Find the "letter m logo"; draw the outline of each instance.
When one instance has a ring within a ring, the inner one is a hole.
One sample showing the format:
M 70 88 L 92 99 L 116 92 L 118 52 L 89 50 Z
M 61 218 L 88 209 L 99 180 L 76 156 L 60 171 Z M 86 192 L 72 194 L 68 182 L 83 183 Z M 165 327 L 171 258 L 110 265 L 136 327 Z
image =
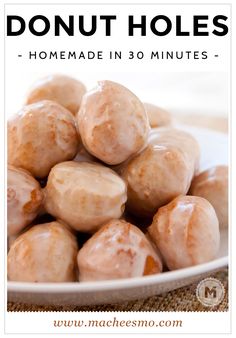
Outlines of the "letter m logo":
M 208 297 L 212 298 L 216 298 L 217 297 L 217 293 L 216 286 L 211 287 L 213 288 L 205 287 L 205 298 L 210 298 Z

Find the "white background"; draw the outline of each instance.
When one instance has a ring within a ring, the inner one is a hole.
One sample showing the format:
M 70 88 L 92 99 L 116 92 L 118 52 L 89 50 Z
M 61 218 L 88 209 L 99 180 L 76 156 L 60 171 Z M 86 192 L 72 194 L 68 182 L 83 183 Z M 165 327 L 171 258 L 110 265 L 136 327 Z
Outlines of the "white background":
M 77 78 L 85 84 L 88 89 L 93 88 L 98 80 L 103 80 L 103 79 L 115 81 L 126 86 L 136 94 L 141 100 L 159 105 L 174 114 L 188 114 L 214 116 L 227 116 L 229 111 L 229 73 L 216 71 L 208 72 L 141 72 L 124 72 L 120 71 L 114 72 L 101 71 L 93 72 L 81 70 L 77 67 L 74 71 L 64 69 L 57 67 L 54 72 L 70 75 Z M 37 80 L 53 72 L 45 64 L 45 68 L 39 71 L 37 70 L 29 71 L 29 69 L 21 69 L 15 72 L 9 64 L 8 73 L 14 75 L 7 80 L 6 111 L 7 116 L 14 114 L 20 109 L 24 102 L 31 85 Z M 14 101 L 12 98 L 14 92 Z
M 11 83 L 14 83 L 14 86 L 19 83 L 18 91 L 20 87 L 25 93 L 26 88 L 34 78 L 35 76 L 36 78 L 39 72 L 41 75 L 41 69 L 39 65 L 37 65 L 37 72 L 33 75 L 31 67 L 29 64 L 24 66 L 20 63 L 16 62 L 16 60 L 12 63 L 7 63 L 11 65 L 10 68 L 12 68 L 11 72 L 11 76 L 7 76 L 10 83 L 8 83 L 6 88 L 7 90 L 7 94 L 8 96 L 9 91 L 8 89 L 14 88 L 10 97 L 7 96 L 7 101 L 8 107 L 9 105 L 9 100 L 14 101 L 15 101 L 16 87 L 11 87 Z M 202 321 L 197 321 L 197 315 L 192 313 L 191 322 L 202 327 L 203 331 L 205 327 L 205 333 L 210 324 L 212 326 L 216 326 L 220 323 L 222 327 L 227 324 L 227 320 L 225 320 L 224 315 L 223 313 L 221 317 L 219 316 L 222 314 L 218 314 L 209 321 L 207 319 L 208 315 L 204 313 L 204 320 Z M 26 312 L 24 315 L 24 320 L 23 317 L 23 313 L 21 317 L 22 323 L 22 328 L 24 328 L 26 324 L 31 326 L 33 330 L 37 323 L 40 327 L 40 319 L 33 322 L 28 320 L 28 316 Z M 221 64 L 213 65 L 213 69 L 210 69 L 215 72 L 218 70 L 225 71 L 227 71 L 228 67 L 228 62 L 221 62 Z M 0 116 L 1 120 L 1 124 L 2 130 L 1 137 L 2 135 L 1 145 L 2 157 L 3 159 L 4 149 L 4 141 L 3 143 L 4 138 L 4 134 L 3 132 L 4 130 L 3 115 Z M 195 64 L 196 65 L 190 65 L 190 63 L 187 65 L 183 65 L 185 66 L 187 70 L 191 70 L 192 71 L 197 69 L 199 67 Z M 61 67 L 59 67 L 55 65 L 50 64 L 49 70 L 54 72 L 55 71 L 59 71 Z M 170 66 L 168 66 L 168 69 L 172 71 L 180 70 L 181 67 L 178 66 L 178 69 L 170 69 Z M 15 107 L 17 108 L 20 103 L 20 97 L 18 97 L 17 105 L 11 107 Z M 166 70 L 164 69 L 164 65 L 163 64 L 157 72 Z M 232 172 L 233 170 L 234 172 L 236 168 L 235 166 L 235 162 L 233 162 Z M 2 168 L 1 177 L 3 177 L 4 169 L 3 165 Z M 233 177 L 232 185 L 235 186 L 235 182 Z M 3 189 L 1 191 L 2 193 L 1 195 L 4 199 L 3 190 Z M 45 317 L 49 316 L 49 314 L 44 314 Z M 184 319 L 185 315 L 186 314 L 181 314 Z M 1 26 L 1 29 L 3 33 L 3 26 Z M 224 83 L 224 84 L 228 83 L 227 79 Z M 14 321 L 12 321 L 12 326 L 14 326 Z M 18 48 L 16 44 L 14 49 Z M 236 293 L 232 290 L 233 295 L 235 296 L 234 293 Z M 77 74 L 81 74 L 80 73 L 79 69 Z M 32 76 L 27 75 L 29 72 Z M 213 45 L 209 42 L 209 46 Z M 227 52 L 228 57 L 229 56 L 229 52 Z M 4 275 L 3 271 L 2 273 L 2 277 Z M 234 52 L 234 57 L 236 57 L 235 53 Z M 233 118 L 232 122 L 234 122 L 234 117 Z M 191 1 L 187 1 L 188 4 Z M 178 14 L 179 12 L 179 6 L 178 8 Z M 1 70 L 4 70 L 3 66 Z M 27 78 L 27 81 L 25 81 L 25 78 Z M 3 94 L 3 91 L 1 91 L 1 94 Z M 233 138 L 235 142 L 235 137 L 233 137 Z M 117 65 L 116 67 L 115 66 L 117 72 Z M 8 73 L 8 68 L 7 70 L 7 75 Z M 2 240 L 3 238 L 5 236 L 2 236 Z M 225 78 L 225 75 L 222 76 Z M 231 305 L 234 307 L 234 304 Z M 0 317 L 3 318 L 3 315 Z M 35 69 L 36 67 L 34 67 L 34 71 Z M 83 66 L 83 70 L 85 70 L 84 68 Z M 234 123 L 234 127 L 235 127 L 235 123 Z M 2 184 L 1 188 L 3 188 Z M 171 1 L 174 2 L 174 0 Z M 95 72 L 95 70 L 92 71 Z M 188 317 L 187 314 L 186 317 Z M 3 323 L 3 321 L 0 322 Z M 181 1 L 184 2 L 186 1 Z M 210 2 L 212 1 L 207 1 Z M 224 69 L 221 68 L 223 67 Z M 235 257 L 235 252 L 234 255 Z M 5 300 L 6 302 L 6 297 Z M 67 336 L 69 335 L 64 335 Z M 9 61 L 10 62 L 10 58 Z

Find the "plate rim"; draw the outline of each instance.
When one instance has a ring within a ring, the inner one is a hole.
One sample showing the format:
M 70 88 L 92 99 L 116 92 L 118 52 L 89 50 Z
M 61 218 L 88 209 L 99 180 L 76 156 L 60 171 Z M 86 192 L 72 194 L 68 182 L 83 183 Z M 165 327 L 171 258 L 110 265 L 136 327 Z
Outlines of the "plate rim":
M 44 292 L 57 293 L 70 293 L 77 292 L 84 293 L 102 291 L 121 290 L 129 288 L 157 285 L 177 280 L 190 278 L 199 275 L 221 268 L 228 265 L 228 256 L 223 256 L 215 260 L 194 266 L 177 270 L 169 271 L 163 273 L 146 276 L 122 279 L 88 282 L 78 282 L 56 283 L 40 283 L 7 281 L 7 288 L 8 292 L 17 292 L 22 293 L 27 292 L 40 293 Z

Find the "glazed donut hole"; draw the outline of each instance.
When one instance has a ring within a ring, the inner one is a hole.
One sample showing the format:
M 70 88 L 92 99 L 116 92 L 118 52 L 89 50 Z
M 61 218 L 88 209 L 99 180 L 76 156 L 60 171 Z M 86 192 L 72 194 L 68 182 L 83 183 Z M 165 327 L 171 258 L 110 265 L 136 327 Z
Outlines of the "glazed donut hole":
M 129 90 L 125 87 L 117 83 L 110 81 L 99 81 L 98 86 L 84 95 L 79 112 L 77 116 L 78 126 L 82 141 L 85 147 L 91 154 L 107 164 L 114 165 L 121 163 L 134 154 L 141 150 L 145 145 L 147 141 L 149 129 L 149 125 L 147 115 L 144 107 L 141 101 Z
M 78 113 L 83 95 L 86 93 L 86 88 L 83 83 L 71 77 L 64 75 L 57 74 L 47 76 L 35 82 L 29 91 L 26 100 L 26 105 L 38 102 L 44 100 L 50 100 L 56 102 L 70 111 L 74 116 Z
M 106 222 L 114 218 L 119 218 L 123 213 L 125 204 L 127 199 L 125 182 L 112 170 L 102 165 L 93 163 L 68 161 L 59 164 L 52 168 L 48 178 L 48 182 L 46 188 L 45 207 L 48 213 L 57 218 L 61 219 L 77 231 L 88 232 L 93 232 L 97 230 Z
M 73 159 L 76 155 L 79 143 L 79 139 L 73 115 L 67 110 L 55 102 L 51 101 L 41 101 L 37 103 L 23 107 L 21 111 L 12 117 L 8 122 L 8 163 L 28 170 L 34 177 L 43 178 L 47 176 L 51 168 L 57 163 L 68 160 Z
M 7 173 L 7 214 L 8 234 L 9 236 L 16 235 L 32 222 L 40 212 L 44 196 L 39 184 L 31 174 L 25 170 L 9 165 Z
M 10 247 L 17 238 L 24 233 L 28 231 L 33 227 L 39 225 L 41 225 L 47 223 L 58 222 L 66 227 L 78 240 L 79 248 L 81 243 L 83 244 L 84 241 L 82 235 L 81 237 L 81 233 L 79 233 L 79 237 L 77 237 L 77 232 L 61 220 L 57 219 L 49 214 L 47 213 L 43 213 L 45 214 L 38 214 L 38 216 L 28 225 L 25 228 L 15 235 L 9 235 L 7 238 L 8 248 L 8 252 Z
M 149 122 L 151 128 L 156 128 L 160 127 L 167 126 L 171 125 L 173 121 L 170 113 L 164 109 L 153 104 L 147 103 L 143 103 L 144 106 L 147 113 L 148 118 Z
M 106 224 L 87 241 L 79 252 L 77 258 L 79 273 L 79 280 L 82 282 L 88 281 L 103 280 L 137 277 L 160 273 L 162 270 L 162 265 L 161 260 L 151 244 L 139 228 L 123 220 L 113 220 Z
M 166 264 L 170 270 L 184 268 L 207 262 L 215 259 L 219 249 L 220 240 L 219 223 L 214 209 L 210 203 L 204 198 L 193 196 L 179 196 L 168 204 L 160 208 L 154 217 L 151 225 L 148 229 L 150 236 L 159 249 Z
M 179 129 L 172 127 L 162 127 L 155 130 L 151 130 L 148 141 L 149 144 L 165 146 L 169 147 L 172 146 L 183 152 L 187 159 L 192 165 L 194 169 L 194 174 L 198 173 L 200 160 L 200 148 L 198 143 L 196 139 L 189 133 Z
M 219 222 L 220 228 L 228 228 L 228 166 L 218 165 L 202 172 L 199 175 L 195 176 L 192 182 L 189 193 L 190 195 L 199 196 L 204 198 L 209 201 L 214 208 L 216 212 Z
M 38 282 L 71 282 L 76 280 L 76 257 L 78 250 L 77 242 L 75 236 L 68 230 L 66 226 L 58 222 L 52 222 L 34 226 L 29 230 L 18 237 L 11 245 L 8 255 L 8 279 L 11 281 Z
M 127 209 L 132 213 L 141 217 L 153 217 L 158 208 L 168 203 L 177 196 L 187 194 L 193 177 L 195 168 L 198 162 L 199 147 L 195 153 L 193 149 L 190 153 L 190 147 L 184 145 L 187 139 L 197 144 L 197 142 L 185 133 L 181 131 L 172 129 L 166 129 L 150 134 L 149 145 L 140 153 L 122 165 L 119 170 L 127 185 L 127 193 L 128 197 L 127 204 Z

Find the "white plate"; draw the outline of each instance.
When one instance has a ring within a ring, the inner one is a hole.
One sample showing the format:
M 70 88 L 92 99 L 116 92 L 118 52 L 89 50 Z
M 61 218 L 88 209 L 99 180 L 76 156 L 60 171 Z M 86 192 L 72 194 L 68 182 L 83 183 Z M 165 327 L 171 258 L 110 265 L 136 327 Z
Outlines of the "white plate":
M 8 282 L 8 301 L 44 305 L 48 304 L 53 305 L 87 305 L 120 302 L 147 297 L 176 289 L 194 282 L 220 269 L 228 264 L 228 236 L 227 231 L 221 232 L 221 245 L 218 258 L 213 261 L 207 263 L 192 267 L 150 276 L 128 279 L 107 281 L 80 283 L 34 283 Z M 209 130 L 182 125 L 178 127 L 191 133 L 199 142 L 201 149 L 201 162 L 200 166 L 202 170 L 214 165 L 228 163 L 228 140 L 227 135 Z

